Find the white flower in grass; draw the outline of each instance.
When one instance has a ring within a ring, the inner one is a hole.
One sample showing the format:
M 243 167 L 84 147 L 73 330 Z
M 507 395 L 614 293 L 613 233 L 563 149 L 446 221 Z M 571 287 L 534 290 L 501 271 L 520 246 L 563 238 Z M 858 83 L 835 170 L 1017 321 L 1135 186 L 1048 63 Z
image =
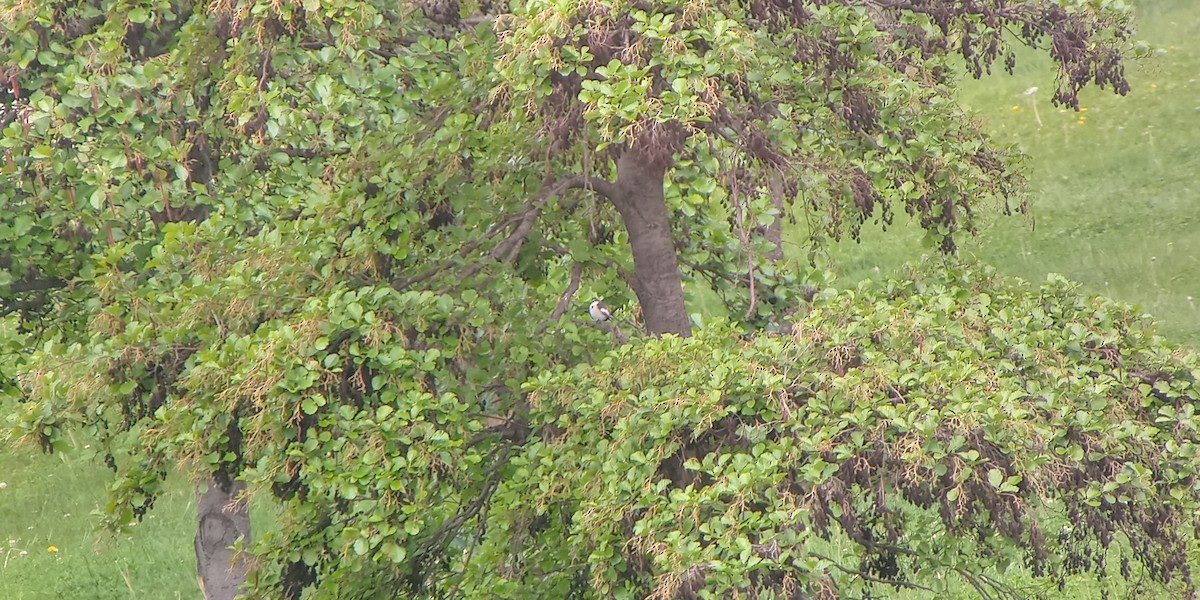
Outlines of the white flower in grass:
M 1027 89 L 1024 93 L 1024 95 L 1029 96 L 1036 94 L 1039 88 L 1035 86 Z

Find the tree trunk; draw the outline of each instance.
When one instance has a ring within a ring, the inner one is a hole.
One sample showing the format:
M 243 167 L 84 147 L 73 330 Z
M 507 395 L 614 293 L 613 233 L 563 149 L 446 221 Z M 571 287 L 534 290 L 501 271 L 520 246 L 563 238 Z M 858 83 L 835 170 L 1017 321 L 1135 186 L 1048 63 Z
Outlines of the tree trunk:
M 618 161 L 615 197 L 611 199 L 621 215 L 629 236 L 634 262 L 634 290 L 639 300 L 648 330 L 654 335 L 675 334 L 685 337 L 691 336 L 691 324 L 684 300 L 681 277 L 672 232 L 672 224 L 664 196 L 665 166 L 657 166 L 633 149 L 624 153 Z
M 198 573 L 202 590 L 207 600 L 232 600 L 241 592 L 240 587 L 246 581 L 249 563 L 245 556 L 235 556 L 235 551 L 231 547 L 242 537 L 244 545 L 249 543 L 251 534 L 247 500 L 240 495 L 245 489 L 245 483 L 235 481 L 223 484 L 214 478 L 207 483 L 207 490 L 197 491 L 198 528 L 195 540 Z

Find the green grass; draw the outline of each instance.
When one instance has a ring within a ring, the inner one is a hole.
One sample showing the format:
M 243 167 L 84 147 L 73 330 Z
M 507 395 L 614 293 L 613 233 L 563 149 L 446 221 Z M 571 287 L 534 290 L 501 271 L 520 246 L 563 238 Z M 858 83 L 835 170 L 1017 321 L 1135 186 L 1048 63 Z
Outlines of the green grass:
M 1055 108 L 1049 101 L 1055 85 L 1049 60 L 1033 52 L 1021 53 L 1016 72 L 965 83 L 963 95 L 998 141 L 1016 145 L 1027 154 L 1032 218 L 988 216 L 978 238 L 962 240 L 960 252 L 996 266 L 1003 272 L 1037 282 L 1053 271 L 1080 282 L 1090 291 L 1142 306 L 1163 323 L 1162 330 L 1171 340 L 1200 343 L 1200 144 L 1200 37 L 1200 18 L 1190 0 L 1144 2 L 1138 35 L 1162 49 L 1158 56 L 1133 62 L 1127 71 L 1133 90 L 1126 97 L 1091 88 L 1082 95 L 1083 113 Z M 845 283 L 886 273 L 921 254 L 917 226 L 897 219 L 896 227 L 885 233 L 876 228 L 864 228 L 862 245 L 844 241 L 830 249 L 832 264 Z M 1024 94 L 1032 86 L 1039 90 L 1031 97 Z
M 127 535 L 110 535 L 96 531 L 98 519 L 92 512 L 103 508 L 111 473 L 94 462 L 63 454 L 47 455 L 31 448 L 0 444 L 0 479 L 5 485 L 0 491 L 0 598 L 7 600 L 55 600 L 59 599 L 128 600 L 202 599 L 196 578 L 192 540 L 197 522 L 193 493 L 186 481 L 175 481 L 158 501 L 148 517 Z

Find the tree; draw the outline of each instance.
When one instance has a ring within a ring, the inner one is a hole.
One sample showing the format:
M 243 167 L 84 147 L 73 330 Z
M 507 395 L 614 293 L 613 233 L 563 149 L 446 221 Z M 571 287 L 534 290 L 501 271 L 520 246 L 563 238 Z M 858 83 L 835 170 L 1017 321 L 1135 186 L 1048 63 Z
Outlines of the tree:
M 5 160 L 1 223 L 0 299 L 39 350 L 21 364 L 23 431 L 49 449 L 62 444 L 61 430 L 78 425 L 97 438 L 118 480 L 110 509 L 116 527 L 144 515 L 171 464 L 184 461 L 202 491 L 197 553 L 211 598 L 246 576 L 256 593 L 297 598 L 307 589 L 347 597 L 403 589 L 415 597 L 467 593 L 474 552 L 488 549 L 496 572 L 532 576 L 568 566 L 547 553 L 534 571 L 520 570 L 478 529 L 507 510 L 495 503 L 523 477 L 521 461 L 556 434 L 526 383 L 597 359 L 636 322 L 650 335 L 692 334 L 682 281 L 706 279 L 751 330 L 786 330 L 804 295 L 800 276 L 779 260 L 783 218 L 805 215 L 823 235 L 855 234 L 869 218 L 890 223 L 897 206 L 918 217 L 932 244 L 949 253 L 985 197 L 1021 208 L 1018 175 L 952 99 L 958 63 L 978 77 L 1000 59 L 1011 65 L 1010 39 L 1046 48 L 1062 69 L 1056 101 L 1070 106 L 1088 82 L 1126 92 L 1120 59 L 1129 48 L 1127 15 L 1118 2 L 1057 3 L 1046 0 L 952 4 L 863 0 L 825 3 L 530 3 L 518 6 L 448 2 L 10 2 L 0 12 Z M 244 499 L 257 493 L 283 505 L 283 522 L 251 543 Z M 526 514 L 509 540 L 561 541 L 567 524 Z M 604 295 L 629 316 L 615 326 L 594 326 L 582 317 L 587 295 Z M 208 550 L 251 547 L 257 567 L 220 582 L 228 558 Z M 219 509 L 243 499 L 237 518 Z

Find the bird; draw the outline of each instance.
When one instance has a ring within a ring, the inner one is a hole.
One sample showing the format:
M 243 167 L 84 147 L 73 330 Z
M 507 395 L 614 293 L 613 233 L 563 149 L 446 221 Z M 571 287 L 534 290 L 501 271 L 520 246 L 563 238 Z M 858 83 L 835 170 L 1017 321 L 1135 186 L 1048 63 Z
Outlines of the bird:
M 598 322 L 608 321 L 608 320 L 612 319 L 612 313 L 610 308 L 600 299 L 594 299 L 590 305 L 589 312 L 593 319 Z

